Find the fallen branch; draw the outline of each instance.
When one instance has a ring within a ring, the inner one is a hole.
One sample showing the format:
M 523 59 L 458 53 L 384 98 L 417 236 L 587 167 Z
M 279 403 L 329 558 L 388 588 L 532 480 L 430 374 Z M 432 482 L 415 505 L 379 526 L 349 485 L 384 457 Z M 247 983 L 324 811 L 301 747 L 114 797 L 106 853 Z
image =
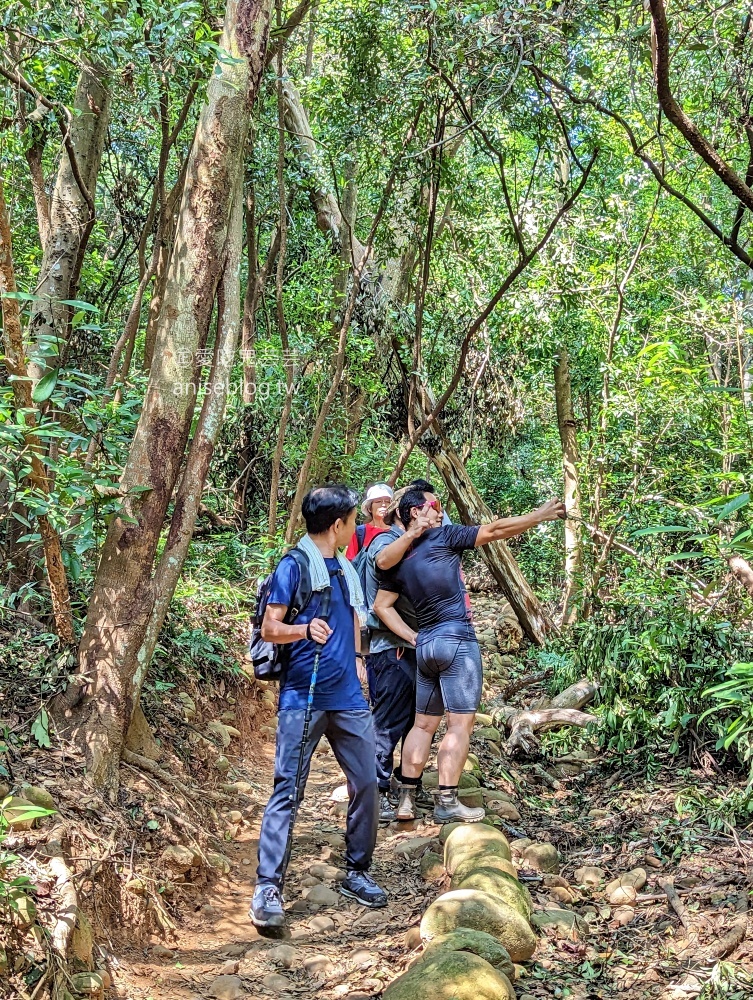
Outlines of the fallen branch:
M 507 740 L 506 749 L 511 754 L 518 751 L 529 754 L 538 749 L 539 741 L 535 733 L 545 730 L 565 726 L 575 726 L 584 727 L 598 720 L 595 716 L 572 709 L 541 709 L 522 713 L 512 719 L 510 735 Z
M 507 700 L 517 693 L 526 688 L 542 681 L 551 676 L 553 672 L 551 668 L 540 672 L 527 674 L 508 683 L 502 693 L 502 697 Z
M 687 914 L 686 909 L 676 890 L 672 878 L 660 880 L 659 884 L 666 895 L 669 902 L 672 908 L 690 937 L 694 936 L 692 923 Z
M 736 914 L 727 932 L 703 952 L 702 962 L 706 963 L 723 959 L 737 948 L 746 937 L 747 929 L 748 898 L 746 893 L 739 893 L 736 903 Z
M 55 878 L 60 904 L 50 938 L 50 943 L 54 954 L 59 960 L 59 966 L 54 970 L 51 995 L 56 998 L 65 996 L 67 981 L 65 970 L 71 937 L 76 925 L 78 913 L 78 899 L 73 875 L 68 865 L 63 845 L 66 839 L 66 831 L 62 826 L 52 830 L 50 839 L 42 848 L 46 863 Z
M 196 793 L 192 791 L 185 785 L 154 762 L 147 758 L 124 748 L 121 755 L 122 760 L 136 769 L 144 771 L 156 777 L 163 782 L 174 787 L 190 800 L 194 799 Z M 230 797 L 203 787 L 200 791 L 201 796 L 218 801 L 227 802 L 233 801 Z

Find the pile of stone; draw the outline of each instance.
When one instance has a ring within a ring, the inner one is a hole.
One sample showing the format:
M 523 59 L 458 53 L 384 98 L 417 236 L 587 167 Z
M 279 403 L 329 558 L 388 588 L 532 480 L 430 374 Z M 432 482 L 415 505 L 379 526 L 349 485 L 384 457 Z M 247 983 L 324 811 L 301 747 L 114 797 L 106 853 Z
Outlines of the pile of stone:
M 440 838 L 444 843 L 444 868 L 451 878 L 451 888 L 436 899 L 424 913 L 419 929 L 423 949 L 406 973 L 390 985 L 383 995 L 385 1000 L 434 1000 L 441 996 L 451 996 L 457 1000 L 516 1000 L 512 982 L 515 976 L 514 964 L 530 960 L 536 947 L 536 938 L 531 926 L 532 902 L 529 893 L 519 881 L 511 859 L 510 846 L 502 833 L 485 823 L 475 824 L 449 824 L 442 828 Z

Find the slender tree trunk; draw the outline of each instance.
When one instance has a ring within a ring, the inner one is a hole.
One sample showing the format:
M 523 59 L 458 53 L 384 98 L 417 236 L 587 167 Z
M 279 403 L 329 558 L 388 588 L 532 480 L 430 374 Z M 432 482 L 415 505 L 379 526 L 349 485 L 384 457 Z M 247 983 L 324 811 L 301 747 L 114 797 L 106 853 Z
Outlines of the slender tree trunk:
M 41 350 L 55 341 L 59 345 L 55 363 L 62 363 L 70 310 L 62 301 L 75 298 L 84 252 L 95 221 L 94 195 L 101 158 L 108 127 L 111 99 L 108 68 L 85 61 L 78 82 L 70 127 L 72 160 L 67 150 L 63 149 L 50 204 L 48 235 L 44 245 L 44 252 L 29 327 L 30 334 Z M 43 376 L 47 367 L 45 360 L 35 359 L 29 366 L 29 375 L 36 381 Z
M 277 173 L 278 189 L 280 248 L 277 263 L 275 289 L 277 323 L 281 341 L 286 388 L 272 463 L 268 515 L 268 538 L 271 545 L 276 537 L 278 495 L 286 431 L 292 410 L 293 394 L 293 367 L 284 309 L 283 284 L 287 242 L 287 198 L 285 186 L 285 147 L 283 81 L 283 45 L 278 49 L 277 62 L 278 81 L 277 86 L 278 122 L 279 133 Z M 279 29 L 280 9 L 279 4 L 277 9 Z
M 126 517 L 113 518 L 103 548 L 80 649 L 80 679 L 68 702 L 69 727 L 73 739 L 86 756 L 94 783 L 111 793 L 117 787 L 119 758 L 146 668 L 145 637 L 157 602 L 163 600 L 151 575 L 165 514 L 178 476 L 195 409 L 196 383 L 201 371 L 195 354 L 205 346 L 217 287 L 226 266 L 233 199 L 242 167 L 251 109 L 262 79 L 268 34 L 271 0 L 228 0 L 220 47 L 224 54 L 215 65 L 191 151 L 147 391 L 121 483 Z M 200 493 L 200 485 L 184 475 L 181 490 Z
M 218 293 L 218 323 L 214 357 L 208 384 L 212 389 L 205 394 L 200 415 L 174 502 L 174 510 L 165 546 L 156 568 L 153 581 L 154 602 L 141 648 L 137 656 L 138 667 L 134 680 L 134 700 L 139 694 L 190 546 L 212 455 L 222 426 L 238 340 L 241 314 L 240 263 L 242 253 L 243 211 L 242 175 L 239 170 L 234 194 L 225 267 Z
M 16 410 L 23 413 L 27 432 L 25 443 L 31 454 L 31 472 L 28 478 L 30 484 L 44 496 L 49 494 L 49 483 L 44 466 L 40 458 L 41 446 L 34 434 L 36 408 L 32 399 L 31 384 L 26 374 L 25 353 L 18 300 L 14 296 L 17 291 L 13 261 L 11 233 L 2 180 L 0 177 L 0 297 L 2 304 L 4 363 L 11 378 Z M 57 633 L 64 643 L 71 644 L 75 641 L 68 585 L 62 557 L 60 538 L 46 514 L 36 517 L 41 536 Z
M 577 437 L 577 427 L 574 413 L 567 346 L 562 342 L 558 359 L 554 367 L 555 397 L 558 428 L 562 447 L 563 476 L 564 480 L 564 501 L 568 516 L 578 520 L 565 520 L 565 572 L 566 582 L 562 613 L 562 624 L 571 624 L 577 619 L 577 608 L 572 599 L 582 561 L 582 551 L 580 535 L 580 520 L 581 514 L 578 466 L 579 456 Z

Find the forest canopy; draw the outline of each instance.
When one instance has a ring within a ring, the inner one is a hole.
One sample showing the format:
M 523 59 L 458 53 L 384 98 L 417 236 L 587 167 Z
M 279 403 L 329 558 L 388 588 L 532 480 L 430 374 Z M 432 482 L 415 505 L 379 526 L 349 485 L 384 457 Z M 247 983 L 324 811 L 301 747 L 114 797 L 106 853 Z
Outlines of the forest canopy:
M 5 4 L 2 17 L 2 275 L 4 356 L 0 372 L 1 622 L 8 642 L 33 647 L 44 695 L 64 698 L 86 751 L 108 760 L 99 777 L 107 785 L 153 658 L 179 630 L 186 599 L 248 614 L 255 579 L 297 535 L 302 495 L 313 482 L 344 481 L 356 486 L 426 474 L 441 481 L 455 518 L 466 521 L 518 513 L 562 491 L 571 517 L 494 553 L 478 578 L 500 585 L 527 636 L 567 679 L 585 672 L 599 677 L 609 745 L 627 747 L 658 729 L 678 747 L 720 697 L 702 693 L 738 675 L 750 614 L 751 301 L 753 162 L 751 11 L 745 3 L 440 3 L 302 2 L 296 5 L 122 3 Z M 736 709 L 707 717 L 701 731 L 749 756 L 750 686 L 734 682 Z

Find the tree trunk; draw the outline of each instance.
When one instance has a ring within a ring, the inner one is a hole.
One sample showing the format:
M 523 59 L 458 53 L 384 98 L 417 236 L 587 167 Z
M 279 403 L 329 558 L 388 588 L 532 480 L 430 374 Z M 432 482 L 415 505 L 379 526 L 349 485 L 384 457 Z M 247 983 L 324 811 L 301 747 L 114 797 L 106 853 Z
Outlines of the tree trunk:
M 223 421 L 238 340 L 241 319 L 240 262 L 242 253 L 243 213 L 242 175 L 239 170 L 234 195 L 225 267 L 218 293 L 218 324 L 214 358 L 209 380 L 211 391 L 207 391 L 174 502 L 173 513 L 165 546 L 156 568 L 152 585 L 154 602 L 142 646 L 137 656 L 138 667 L 134 680 L 134 700 L 138 696 L 187 555 L 194 530 L 211 458 Z
M 16 410 L 24 415 L 25 426 L 29 429 L 25 439 L 31 454 L 31 471 L 28 478 L 29 483 L 44 496 L 49 495 L 49 483 L 44 466 L 39 456 L 41 446 L 34 433 L 36 408 L 32 399 L 31 384 L 26 375 L 25 353 L 18 300 L 14 297 L 17 291 L 13 261 L 11 233 L 2 180 L 0 177 L 0 297 L 2 305 L 4 364 L 11 377 Z M 60 538 L 46 514 L 37 516 L 43 548 L 57 633 L 63 643 L 72 644 L 75 640 L 67 579 L 63 562 Z
M 565 546 L 566 554 L 565 565 L 566 583 L 562 613 L 562 624 L 572 624 L 577 618 L 577 607 L 571 602 L 582 560 L 582 552 L 580 536 L 580 520 L 581 515 L 578 467 L 579 455 L 577 437 L 577 427 L 574 413 L 567 346 L 562 343 L 554 368 L 555 398 L 558 428 L 562 447 L 562 454 L 564 485 L 564 501 L 568 516 L 579 520 L 565 520 Z
M 108 68 L 85 61 L 78 81 L 70 127 L 72 160 L 67 150 L 63 148 L 50 204 L 48 236 L 44 244 L 43 258 L 29 325 L 30 334 L 42 356 L 52 343 L 58 344 L 55 364 L 62 363 L 70 309 L 61 301 L 75 298 L 83 256 L 95 221 L 94 196 L 101 157 L 107 132 L 111 100 Z M 36 381 L 43 376 L 47 368 L 45 359 L 39 356 L 29 364 L 29 375 Z
M 527 637 L 538 645 L 542 645 L 551 625 L 540 603 L 530 587 L 506 544 L 502 540 L 480 548 L 481 553 L 488 565 L 491 572 L 513 609 Z M 451 498 L 455 504 L 461 519 L 464 523 L 473 524 L 488 522 L 494 519 L 494 515 L 478 493 L 459 457 L 447 438 L 442 436 L 440 450 L 427 452 L 444 480 Z
M 233 202 L 242 168 L 251 109 L 263 75 L 271 0 L 229 0 L 220 46 L 224 53 L 215 65 L 191 150 L 147 392 L 121 482 L 125 516 L 113 518 L 103 548 L 80 650 L 81 681 L 88 686 L 69 723 L 73 740 L 86 755 L 93 783 L 111 793 L 117 787 L 119 758 L 146 668 L 144 640 L 157 602 L 162 599 L 152 579 L 152 568 L 165 514 L 176 482 L 195 409 L 196 385 L 201 369 L 195 354 L 205 346 L 217 287 L 225 267 Z M 184 476 L 184 490 L 191 491 L 191 504 L 201 495 L 196 483 Z

